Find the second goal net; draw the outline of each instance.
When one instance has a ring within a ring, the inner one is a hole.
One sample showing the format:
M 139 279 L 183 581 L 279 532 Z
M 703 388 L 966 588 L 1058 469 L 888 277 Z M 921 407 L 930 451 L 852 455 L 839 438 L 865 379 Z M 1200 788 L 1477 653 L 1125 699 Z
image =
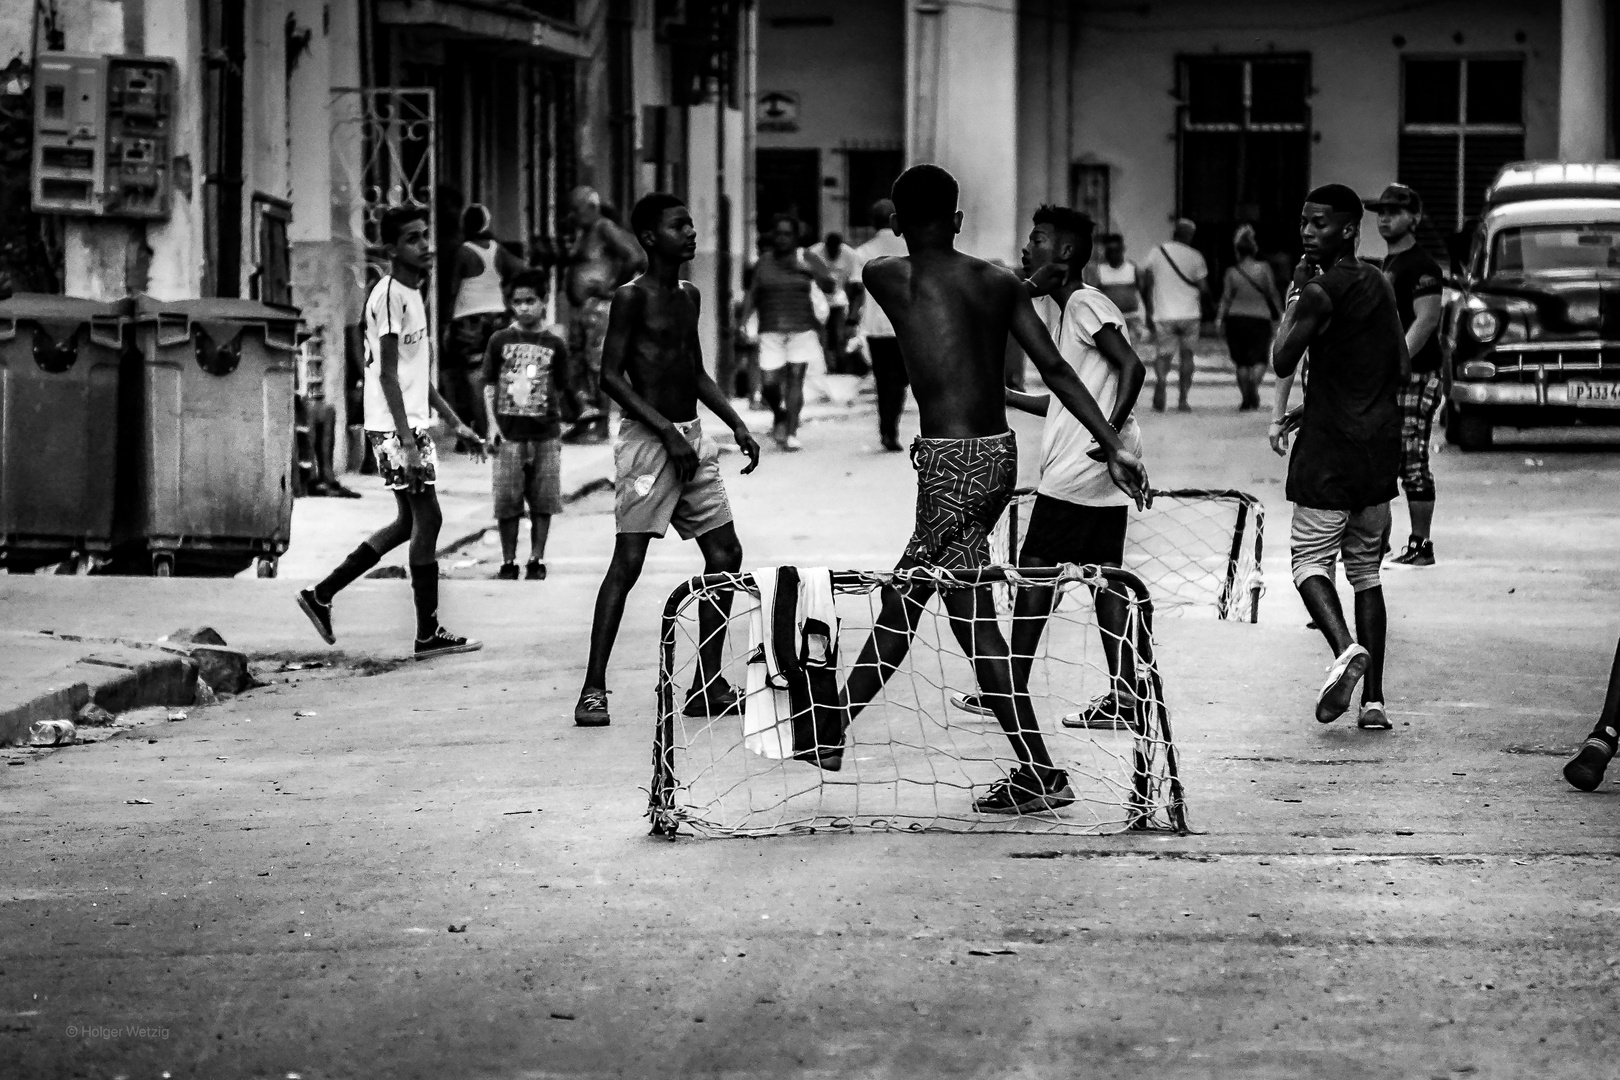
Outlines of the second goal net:
M 670 595 L 662 623 L 650 805 L 654 833 L 749 836 L 858 829 L 1093 833 L 1129 830 L 1187 831 L 1187 818 L 1171 724 L 1153 644 L 1153 605 L 1136 575 L 1113 568 L 1069 566 L 1024 572 L 1001 566 L 965 574 L 923 569 L 892 573 L 777 569 L 693 578 Z M 845 704 L 851 680 L 862 678 L 860 656 L 887 601 L 902 608 L 916 600 L 912 646 L 868 706 L 852 717 Z M 987 810 L 997 787 L 1022 769 L 1014 738 L 1040 744 L 1067 778 L 1060 804 L 1017 814 Z M 1022 611 L 1054 611 L 1042 626 L 998 616 L 985 594 L 992 586 L 1034 598 Z M 981 677 L 995 663 L 1021 666 L 1001 707 L 982 692 Z M 971 662 L 964 647 L 983 650 L 992 626 L 1009 642 L 1024 641 L 1024 655 Z M 780 596 L 789 588 L 801 606 L 784 620 Z M 736 709 L 719 707 L 729 686 L 742 696 Z M 1018 688 L 1028 685 L 1027 712 L 1017 713 Z M 817 765 L 838 758 L 837 772 Z M 973 615 L 957 621 L 946 610 Z
M 1203 610 L 1222 620 L 1258 622 L 1259 601 L 1265 590 L 1261 567 L 1264 527 L 1264 507 L 1256 496 L 1239 490 L 1176 489 L 1153 491 L 1152 505 L 1147 510 L 1130 512 L 1123 566 L 1146 584 L 1159 608 Z M 1035 499 L 1035 489 L 1020 487 L 991 536 L 991 558 L 997 564 L 1015 565 Z M 998 603 L 1007 611 L 1011 594 L 998 589 Z

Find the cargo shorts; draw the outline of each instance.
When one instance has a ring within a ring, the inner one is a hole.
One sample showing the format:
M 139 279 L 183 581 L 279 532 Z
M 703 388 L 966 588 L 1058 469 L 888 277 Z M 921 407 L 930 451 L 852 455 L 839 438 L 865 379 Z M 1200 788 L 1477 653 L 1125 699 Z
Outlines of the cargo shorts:
M 698 469 L 683 485 L 657 432 L 629 416 L 623 417 L 615 450 L 616 530 L 619 534 L 650 534 L 662 538 L 672 523 L 681 539 L 693 539 L 734 520 L 719 468 L 720 446 L 703 434 L 699 419 L 675 425 L 699 455 Z
M 1380 569 L 1385 541 L 1390 525 L 1390 503 L 1384 502 L 1355 511 L 1319 509 L 1295 505 L 1290 536 L 1292 573 L 1296 587 L 1313 575 L 1334 579 L 1336 559 L 1342 554 L 1346 575 L 1355 593 L 1381 587 Z

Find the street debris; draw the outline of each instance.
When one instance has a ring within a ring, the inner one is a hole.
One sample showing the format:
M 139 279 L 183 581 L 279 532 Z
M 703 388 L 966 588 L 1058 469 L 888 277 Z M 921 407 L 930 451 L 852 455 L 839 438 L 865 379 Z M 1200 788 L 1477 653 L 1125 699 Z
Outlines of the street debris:
M 112 725 L 116 719 L 114 715 L 94 702 L 88 702 L 77 712 L 77 722 L 80 726 L 99 727 Z
M 465 933 L 467 929 L 467 924 L 463 923 L 458 926 L 454 924 L 450 924 L 448 928 L 448 933 Z
M 174 708 L 167 709 L 167 720 L 170 722 L 179 722 L 184 721 L 189 717 L 186 709 Z
M 543 808 L 536 808 L 531 810 L 523 810 L 503 812 L 502 816 L 508 816 L 543 812 Z
M 553 1019 L 571 1021 L 576 1019 L 576 1015 L 571 1013 L 557 1012 L 550 1012 L 550 1017 Z
M 77 730 L 73 721 L 59 719 L 35 722 L 32 726 L 29 733 L 28 745 L 38 747 L 48 747 L 71 745 L 77 741 Z
M 1003 947 L 995 949 L 971 948 L 967 951 L 969 956 L 1017 955 L 1016 949 L 1009 947 Z
M 125 800 L 127 805 L 150 805 L 152 800 L 142 797 L 130 799 Z
M 293 714 L 294 718 L 314 718 L 318 716 L 318 713 L 314 711 L 304 710 L 295 710 Z
M 219 699 L 217 694 L 207 681 L 198 678 L 193 705 L 197 707 L 205 707 L 217 704 Z

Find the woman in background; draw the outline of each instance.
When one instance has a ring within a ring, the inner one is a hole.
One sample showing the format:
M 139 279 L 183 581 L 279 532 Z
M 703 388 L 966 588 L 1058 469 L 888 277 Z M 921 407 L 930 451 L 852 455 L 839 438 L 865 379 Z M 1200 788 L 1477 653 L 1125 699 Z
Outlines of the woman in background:
M 1217 322 L 1223 331 L 1236 372 L 1240 396 L 1240 411 L 1258 410 L 1261 406 L 1260 387 L 1269 360 L 1270 344 L 1282 307 L 1273 273 L 1269 265 L 1258 257 L 1258 247 L 1252 226 L 1244 225 L 1237 229 L 1232 243 L 1238 261 L 1225 272 L 1223 293 L 1217 310 Z

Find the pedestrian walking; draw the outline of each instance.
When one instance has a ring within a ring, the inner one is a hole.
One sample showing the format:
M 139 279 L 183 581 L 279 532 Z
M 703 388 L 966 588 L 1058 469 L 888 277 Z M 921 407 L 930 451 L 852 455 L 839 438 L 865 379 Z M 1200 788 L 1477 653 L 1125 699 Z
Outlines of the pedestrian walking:
M 845 244 L 843 236 L 837 232 L 829 232 L 824 241 L 811 246 L 810 251 L 825 263 L 833 279 L 834 287 L 828 298 L 829 311 L 825 326 L 824 344 L 828 371 L 834 373 L 844 373 L 847 366 L 846 349 L 848 330 L 848 315 L 850 307 L 849 288 L 852 277 L 859 273 L 860 264 L 852 248 Z
M 515 276 L 510 289 L 514 324 L 491 335 L 481 374 L 494 461 L 492 469 L 492 494 L 503 560 L 496 577 L 505 581 L 519 578 L 516 560 L 519 526 L 526 507 L 530 518 L 530 556 L 523 575 L 528 581 L 546 578 L 545 554 L 552 516 L 562 511 L 560 419 L 556 382 L 566 362 L 566 344 L 545 324 L 547 277 L 543 271 L 529 270 Z
M 806 376 L 812 366 L 825 364 L 821 336 L 812 289 L 828 295 L 835 281 L 824 261 L 799 246 L 799 222 L 790 215 L 777 215 L 770 233 L 771 247 L 754 268 L 753 281 L 745 301 L 744 320 L 757 311 L 759 326 L 759 365 L 763 382 L 762 394 L 774 413 L 772 437 L 779 449 L 796 451 L 802 448 L 797 433 L 800 425 Z
M 1435 560 L 1431 535 L 1437 490 L 1430 464 L 1430 444 L 1433 418 L 1442 398 L 1441 351 L 1437 333 L 1441 317 L 1444 276 L 1437 261 L 1417 243 L 1415 234 L 1423 214 L 1421 197 L 1412 187 L 1393 183 L 1366 206 L 1377 214 L 1377 228 L 1389 248 L 1382 269 L 1393 290 L 1411 361 L 1410 374 L 1400 390 L 1401 430 L 1401 485 L 1407 501 L 1410 529 L 1406 549 L 1392 561 L 1409 566 L 1432 566 Z
M 1274 446 L 1286 451 L 1288 430 L 1297 426 L 1298 434 L 1289 462 L 1286 496 L 1294 505 L 1291 533 L 1292 577 L 1306 607 L 1335 654 L 1314 710 L 1319 723 L 1333 722 L 1348 709 L 1358 681 L 1364 680 L 1358 727 L 1382 730 L 1392 727 L 1384 705 L 1383 679 L 1387 615 L 1379 572 L 1400 463 L 1400 419 L 1397 394 L 1407 372 L 1408 356 L 1393 293 L 1379 270 L 1354 256 L 1363 210 L 1361 199 L 1345 185 L 1328 184 L 1307 194 L 1301 217 L 1302 257 L 1293 275 L 1298 294 L 1285 311 L 1272 359 L 1280 381 L 1292 375 L 1309 349 L 1304 405 L 1290 416 Z M 1349 631 L 1334 583 L 1335 563 L 1340 554 L 1355 595 L 1355 637 Z
M 883 451 L 897 453 L 901 451 L 898 432 L 899 419 L 904 409 L 908 380 L 906 369 L 900 353 L 894 326 L 882 306 L 866 296 L 861 305 L 857 331 L 865 343 L 876 387 L 880 438 Z M 893 229 L 894 204 L 889 199 L 880 199 L 870 209 L 871 224 L 876 231 L 873 238 L 855 250 L 860 266 L 876 258 L 907 255 L 906 243 Z
M 571 195 L 575 233 L 564 260 L 569 268 L 567 294 L 571 308 L 568 343 L 570 396 L 564 403 L 575 425 L 564 437 L 567 442 L 607 442 L 609 400 L 601 384 L 603 342 L 607 331 L 610 302 L 614 290 L 647 267 L 645 255 L 627 232 L 604 214 L 601 198 L 594 189 L 581 185 Z
M 1120 233 L 1107 233 L 1098 238 L 1103 252 L 1101 260 L 1087 263 L 1084 273 L 1084 282 L 1101 291 L 1117 308 L 1125 320 L 1128 341 L 1135 351 L 1150 343 L 1143 300 L 1142 271 L 1136 264 L 1125 257 L 1126 243 Z
M 1180 219 L 1175 223 L 1172 239 L 1156 248 L 1143 268 L 1142 285 L 1146 324 L 1156 338 L 1154 411 L 1165 411 L 1167 395 L 1166 384 L 1171 365 L 1179 359 L 1178 411 L 1190 411 L 1188 397 L 1194 376 L 1195 350 L 1200 335 L 1203 301 L 1209 292 L 1207 264 L 1202 254 L 1191 246 L 1197 228 L 1190 220 Z
M 500 245 L 493 236 L 491 215 L 485 206 L 473 202 L 462 212 L 462 240 L 451 268 L 452 315 L 447 334 L 447 347 L 440 368 L 440 380 L 447 400 L 481 435 L 487 433 L 479 374 L 490 335 L 505 323 L 507 308 L 503 285 L 516 273 L 526 268 L 523 262 Z
M 1563 772 L 1567 782 L 1581 791 L 1593 791 L 1601 784 L 1609 761 L 1613 758 L 1620 743 L 1620 648 L 1612 664 L 1605 700 L 1596 725 L 1575 755 L 1565 766 Z
M 483 443 L 431 383 L 432 342 L 421 287 L 432 261 L 426 212 L 417 207 L 394 207 L 384 213 L 379 230 L 392 267 L 371 291 L 364 306 L 365 343 L 364 426 L 383 482 L 396 496 L 396 519 L 363 542 L 326 579 L 298 593 L 297 602 L 327 644 L 336 644 L 331 610 L 337 593 L 376 565 L 384 554 L 409 542 L 409 572 L 415 608 L 415 656 L 419 659 L 443 654 L 476 651 L 483 643 L 450 633 L 438 621 L 439 570 L 435 555 L 442 517 L 436 491 L 437 453 L 429 429 L 432 408 L 483 460 Z
M 1218 305 L 1217 324 L 1224 336 L 1235 368 L 1240 397 L 1240 412 L 1261 409 L 1260 391 L 1276 323 L 1282 313 L 1282 305 L 1270 265 L 1258 256 L 1258 246 L 1252 226 L 1242 225 L 1235 232 L 1233 246 L 1237 261 L 1224 274 L 1222 295 Z

